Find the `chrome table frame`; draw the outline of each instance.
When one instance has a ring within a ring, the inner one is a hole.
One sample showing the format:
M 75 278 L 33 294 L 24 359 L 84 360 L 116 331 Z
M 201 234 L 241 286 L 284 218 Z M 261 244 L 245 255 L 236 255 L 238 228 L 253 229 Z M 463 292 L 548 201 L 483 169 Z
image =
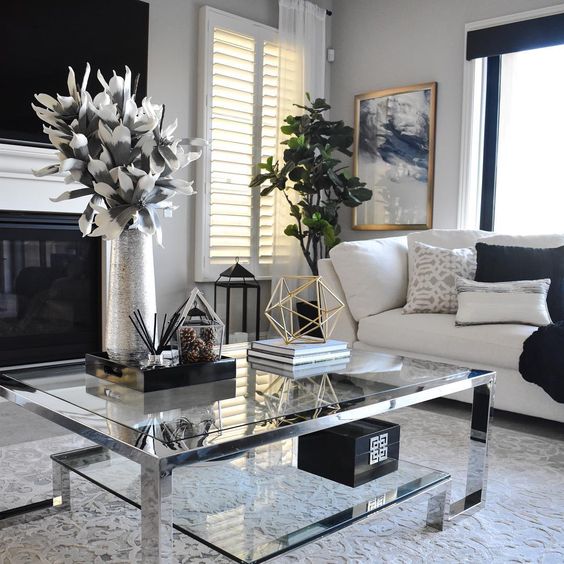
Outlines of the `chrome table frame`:
M 441 529 L 443 521 L 441 511 L 449 511 L 448 520 L 477 511 L 484 506 L 486 493 L 488 433 L 495 386 L 495 372 L 473 371 L 464 376 L 458 375 L 389 390 L 384 393 L 366 397 L 348 409 L 321 415 L 317 409 L 300 414 L 301 421 L 284 424 L 284 417 L 270 419 L 267 427 L 264 421 L 246 424 L 246 434 L 229 440 L 230 429 L 209 433 L 207 444 L 189 449 L 182 441 L 166 444 L 145 435 L 145 441 L 139 440 L 142 433 L 113 421 L 110 428 L 105 417 L 91 412 L 20 382 L 7 373 L 0 375 L 0 396 L 93 442 L 140 464 L 141 470 L 142 556 L 145 563 L 171 562 L 173 521 L 172 500 L 172 474 L 175 467 L 243 452 L 257 447 L 385 413 L 473 388 L 473 398 L 468 465 L 465 497 L 448 505 L 447 490 L 442 490 L 431 498 L 428 511 L 428 525 Z M 70 481 L 69 470 L 54 462 L 54 486 L 53 499 L 41 503 L 41 509 L 64 509 L 70 507 Z M 5 512 L 0 518 L 9 517 L 9 523 L 14 515 L 38 509 L 37 504 Z M 214 443 L 213 439 L 220 436 L 223 440 Z

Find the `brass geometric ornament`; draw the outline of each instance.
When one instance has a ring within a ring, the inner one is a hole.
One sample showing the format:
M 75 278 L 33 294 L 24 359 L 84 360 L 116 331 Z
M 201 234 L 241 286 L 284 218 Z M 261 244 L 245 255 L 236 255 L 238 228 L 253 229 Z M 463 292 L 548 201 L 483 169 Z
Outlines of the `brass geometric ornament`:
M 345 305 L 326 284 L 320 276 L 285 276 L 280 279 L 276 285 L 265 310 L 265 315 L 274 329 L 282 338 L 286 344 L 299 342 L 306 343 L 326 342 L 334 329 L 339 316 Z M 298 303 L 308 304 L 312 312 L 311 314 L 298 310 Z M 321 336 L 315 336 L 316 332 Z

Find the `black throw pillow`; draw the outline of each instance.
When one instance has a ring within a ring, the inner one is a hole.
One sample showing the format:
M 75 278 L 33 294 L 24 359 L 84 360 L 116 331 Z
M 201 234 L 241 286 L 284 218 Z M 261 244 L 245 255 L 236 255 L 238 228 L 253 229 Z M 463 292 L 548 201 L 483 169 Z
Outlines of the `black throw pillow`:
M 564 320 L 564 246 L 556 248 L 533 248 L 493 245 L 478 242 L 476 246 L 477 256 L 477 267 L 475 280 L 482 282 L 499 282 L 550 278 L 551 283 L 547 299 L 548 309 L 553 322 Z

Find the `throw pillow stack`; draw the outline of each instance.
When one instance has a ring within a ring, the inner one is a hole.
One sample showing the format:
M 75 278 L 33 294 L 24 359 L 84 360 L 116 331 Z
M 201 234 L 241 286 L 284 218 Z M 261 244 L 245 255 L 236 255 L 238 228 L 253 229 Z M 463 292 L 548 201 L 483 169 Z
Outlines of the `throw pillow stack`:
M 544 326 L 554 321 L 564 320 L 564 246 L 553 247 L 555 243 L 563 245 L 562 236 L 540 236 L 528 238 L 496 235 L 484 238 L 476 243 L 475 247 L 448 249 L 417 242 L 410 245 L 410 267 L 407 300 L 402 313 L 456 313 L 456 324 L 461 326 L 482 324 L 513 323 Z M 536 248 L 528 246 L 532 243 L 551 248 Z M 510 244 L 515 242 L 524 244 L 520 246 Z

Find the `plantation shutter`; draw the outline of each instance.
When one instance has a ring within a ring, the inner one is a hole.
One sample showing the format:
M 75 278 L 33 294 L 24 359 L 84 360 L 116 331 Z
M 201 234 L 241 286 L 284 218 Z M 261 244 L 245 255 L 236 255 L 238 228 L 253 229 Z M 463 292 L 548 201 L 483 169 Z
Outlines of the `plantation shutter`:
M 251 257 L 252 207 L 252 193 L 248 185 L 252 177 L 253 167 L 253 143 L 255 76 L 255 39 L 215 27 L 213 42 L 213 70 L 211 114 L 211 160 L 210 259 L 212 264 L 229 264 L 237 256 L 243 262 L 250 262 Z
M 273 235 L 273 197 L 261 198 L 258 189 L 250 189 L 249 184 L 256 171 L 255 165 L 269 156 L 275 155 L 278 93 L 278 50 L 275 30 L 210 8 L 205 6 L 208 53 L 205 60 L 202 136 L 208 140 L 207 158 L 203 159 L 203 172 L 204 187 L 197 187 L 200 199 L 196 237 L 202 239 L 197 246 L 196 267 L 196 278 L 202 281 L 215 279 L 219 273 L 238 259 L 258 276 L 268 276 L 272 257 Z
M 276 155 L 277 149 L 278 108 L 279 54 L 278 44 L 265 41 L 263 49 L 262 86 L 261 152 L 261 162 L 265 161 L 268 157 Z M 272 264 L 273 246 L 274 212 L 274 192 L 260 199 L 259 244 L 259 263 Z

